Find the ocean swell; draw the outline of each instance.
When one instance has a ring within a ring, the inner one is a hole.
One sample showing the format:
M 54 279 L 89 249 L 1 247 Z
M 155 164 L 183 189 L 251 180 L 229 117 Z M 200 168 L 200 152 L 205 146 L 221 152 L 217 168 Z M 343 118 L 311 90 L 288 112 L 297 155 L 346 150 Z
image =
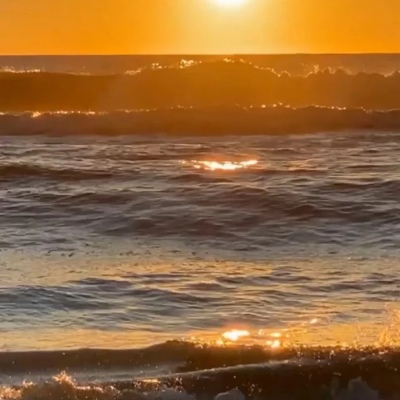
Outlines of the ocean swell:
M 303 76 L 277 72 L 271 69 L 262 68 L 244 61 L 221 60 L 204 62 L 188 62 L 175 67 L 152 66 L 123 74 L 99 75 L 40 72 L 27 72 L 17 73 L 6 71 L 0 73 L 0 111 L 11 112 L 30 110 L 41 111 L 71 110 L 90 111 L 110 111 L 121 109 L 161 108 L 183 106 L 205 107 L 210 105 L 231 104 L 239 103 L 245 106 L 253 104 L 263 104 L 270 105 L 281 103 L 296 107 L 303 107 L 313 104 L 329 107 L 384 109 L 400 108 L 400 98 L 396 95 L 400 90 L 400 72 L 394 72 L 389 75 L 361 72 L 354 74 L 341 70 L 319 70 Z
M 60 169 L 43 166 L 33 165 L 14 164 L 2 165 L 0 163 L 0 174 L 3 179 L 39 178 L 48 179 L 52 178 L 67 181 L 76 181 L 111 178 L 114 175 L 110 172 L 102 171 L 85 171 L 81 169 Z
M 374 130 L 395 131 L 400 129 L 400 110 L 377 111 L 362 109 L 351 109 L 311 106 L 300 108 L 294 108 L 281 105 L 269 106 L 227 106 L 221 107 L 150 109 L 146 110 L 103 112 L 70 112 L 62 111 L 41 113 L 37 112 L 7 113 L 0 114 L 0 135 L 123 135 L 146 134 L 201 135 L 254 135 L 328 132 L 350 130 Z

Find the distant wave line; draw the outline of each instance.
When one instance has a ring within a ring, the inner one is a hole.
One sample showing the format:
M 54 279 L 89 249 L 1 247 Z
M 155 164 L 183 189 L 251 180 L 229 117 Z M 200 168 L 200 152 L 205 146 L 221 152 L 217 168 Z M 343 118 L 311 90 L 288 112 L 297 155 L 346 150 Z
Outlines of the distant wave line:
M 282 105 L 273 106 L 250 106 L 246 107 L 236 106 L 212 107 L 181 107 L 157 109 L 126 110 L 111 112 L 75 111 L 0 113 L 0 135 L 83 135 L 87 134 L 102 135 L 165 134 L 180 135 L 258 135 L 291 134 L 326 132 L 335 132 L 347 130 L 367 130 L 400 131 L 400 109 L 386 110 L 368 110 L 361 108 L 346 108 L 313 106 L 294 108 Z

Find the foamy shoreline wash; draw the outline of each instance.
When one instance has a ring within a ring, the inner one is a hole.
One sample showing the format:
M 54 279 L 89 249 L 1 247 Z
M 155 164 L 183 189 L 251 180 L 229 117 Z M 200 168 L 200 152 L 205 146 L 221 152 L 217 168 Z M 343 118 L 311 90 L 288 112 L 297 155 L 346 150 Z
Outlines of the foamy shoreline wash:
M 63 372 L 46 381 L 40 373 L 31 375 L 31 382 L 18 383 L 18 376 L 10 376 L 8 382 L 3 381 L 0 391 L 2 398 L 12 399 L 37 397 L 44 398 L 120 399 L 140 399 L 144 398 L 173 399 L 227 399 L 231 400 L 246 399 L 267 399 L 271 398 L 294 399 L 310 398 L 315 399 L 396 399 L 399 393 L 396 379 L 398 367 L 398 353 L 393 352 L 369 354 L 365 352 L 331 352 L 315 351 L 314 359 L 298 354 L 288 362 L 279 360 L 258 364 L 249 364 L 250 358 L 245 361 L 245 365 L 238 365 L 246 356 L 243 350 L 223 351 L 225 357 L 213 349 L 204 349 L 213 357 L 207 369 L 198 371 L 195 364 L 188 363 L 183 369 L 190 372 L 168 372 L 162 368 L 158 371 L 142 371 L 138 374 L 131 370 L 132 375 L 113 369 L 109 375 L 103 375 L 103 368 L 110 371 L 107 359 L 101 359 L 107 363 L 92 371 L 80 368 L 80 372 L 74 372 L 75 379 Z M 220 368 L 215 358 L 221 363 L 228 362 Z M 254 359 L 254 348 L 248 351 Z M 289 378 L 290 385 L 286 384 Z M 212 365 L 218 367 L 208 368 Z
M 171 342 L 164 345 L 136 351 L 117 351 L 81 350 L 73 352 L 32 353 L 1 353 L 0 358 L 0 394 L 2 399 L 23 399 L 39 396 L 43 399 L 63 398 L 102 399 L 214 399 L 224 400 L 281 398 L 294 400 L 304 398 L 327 399 L 378 399 L 397 398 L 399 391 L 396 382 L 399 355 L 397 351 L 389 348 L 350 350 L 335 348 L 294 349 L 269 351 L 262 348 L 228 348 L 196 347 L 190 344 Z M 286 385 L 286 374 L 292 385 Z M 51 377 L 51 370 L 60 371 Z
M 211 374 L 211 379 L 205 376 L 203 380 L 194 376 L 182 384 L 183 379 L 165 381 L 152 378 L 143 380 L 115 382 L 102 384 L 97 382 L 93 384 L 80 383 L 64 373 L 59 374 L 43 383 L 25 383 L 19 386 L 10 387 L 6 386 L 0 388 L 0 393 L 4 399 L 24 399 L 39 396 L 44 399 L 62 398 L 93 399 L 166 399 L 193 400 L 197 398 L 221 400 L 268 399 L 272 397 L 295 400 L 304 398 L 323 399 L 361 399 L 370 400 L 387 399 L 388 392 L 393 399 L 399 394 L 391 387 L 387 388 L 383 387 L 378 390 L 372 388 L 362 378 L 342 380 L 336 376 L 315 382 L 311 382 L 306 386 L 301 384 L 283 388 L 269 378 L 267 385 L 252 384 L 251 381 L 238 382 L 237 377 L 232 376 L 229 383 L 219 381 L 219 372 Z M 251 369 L 247 373 L 258 372 Z M 212 379 L 215 381 L 210 385 Z M 226 387 L 233 387 L 225 390 Z

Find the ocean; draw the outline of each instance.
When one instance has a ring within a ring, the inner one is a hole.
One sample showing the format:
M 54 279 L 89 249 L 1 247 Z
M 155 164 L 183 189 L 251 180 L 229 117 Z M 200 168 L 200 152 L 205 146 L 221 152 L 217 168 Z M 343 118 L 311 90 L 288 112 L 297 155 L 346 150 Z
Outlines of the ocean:
M 399 399 L 400 353 L 399 263 L 400 228 L 400 55 L 324 55 L 170 56 L 0 57 L 0 399 L 186 400 Z

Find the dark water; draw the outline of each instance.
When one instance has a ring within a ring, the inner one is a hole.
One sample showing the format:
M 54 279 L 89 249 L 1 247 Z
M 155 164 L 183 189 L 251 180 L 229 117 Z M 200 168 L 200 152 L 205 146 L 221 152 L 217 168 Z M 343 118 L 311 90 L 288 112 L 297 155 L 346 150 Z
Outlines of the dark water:
M 0 312 L 0 377 L 2 398 L 50 399 L 209 398 L 236 387 L 241 391 L 227 393 L 228 399 L 255 398 L 305 398 L 366 399 L 392 398 L 398 390 L 399 299 L 400 189 L 400 123 L 397 109 L 398 57 L 358 56 L 320 56 L 321 66 L 332 66 L 336 72 L 310 72 L 297 70 L 306 60 L 282 57 L 246 60 L 252 64 L 206 60 L 186 68 L 147 69 L 144 58 L 122 59 L 112 71 L 110 59 L 85 59 L 98 66 L 89 76 L 86 64 L 76 59 L 1 59 L 5 70 L 38 69 L 51 72 L 0 72 L 0 92 L 11 94 L 1 99 L 0 136 Z M 67 373 L 50 382 L 10 388 L 8 384 L 19 384 L 25 379 L 39 382 L 66 369 Z M 100 98 L 108 101 L 103 111 L 89 111 Z M 114 97 L 103 88 L 117 81 L 120 86 Z M 124 75 L 134 59 L 139 73 Z M 133 102 L 117 108 L 122 98 Z M 76 88 L 82 88 L 89 97 L 81 97 Z M 288 98 L 296 92 L 296 102 Z

